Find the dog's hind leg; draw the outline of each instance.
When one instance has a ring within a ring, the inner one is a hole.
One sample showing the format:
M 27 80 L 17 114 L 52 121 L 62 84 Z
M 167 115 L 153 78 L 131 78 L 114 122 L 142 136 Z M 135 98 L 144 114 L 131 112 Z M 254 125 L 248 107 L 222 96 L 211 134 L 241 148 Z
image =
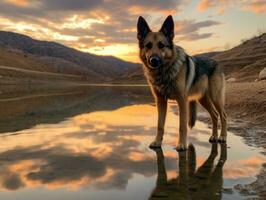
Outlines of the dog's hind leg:
M 225 86 L 224 76 L 221 74 L 215 74 L 213 78 L 215 79 L 216 83 L 214 84 L 210 84 L 211 89 L 211 93 L 210 94 L 212 102 L 219 114 L 221 122 L 221 133 L 218 139 L 218 141 L 222 143 L 226 142 L 227 132 L 227 116 L 224 109 L 225 101 Z
M 227 132 L 227 116 L 224 109 L 224 104 L 221 98 L 220 100 L 218 100 L 213 102 L 220 116 L 221 124 L 221 133 L 218 139 L 218 141 L 222 143 L 226 142 Z
M 199 101 L 202 106 L 208 111 L 211 117 L 212 123 L 212 134 L 209 140 L 209 142 L 214 143 L 218 142 L 218 114 L 214 106 L 211 101 L 210 97 L 207 95 L 206 95 L 199 100 Z
M 161 147 L 162 142 L 164 133 L 164 128 L 166 115 L 167 109 L 167 100 L 165 98 L 158 96 L 156 99 L 157 108 L 158 114 L 158 121 L 157 130 L 157 134 L 154 141 L 150 144 L 150 148 L 157 148 Z

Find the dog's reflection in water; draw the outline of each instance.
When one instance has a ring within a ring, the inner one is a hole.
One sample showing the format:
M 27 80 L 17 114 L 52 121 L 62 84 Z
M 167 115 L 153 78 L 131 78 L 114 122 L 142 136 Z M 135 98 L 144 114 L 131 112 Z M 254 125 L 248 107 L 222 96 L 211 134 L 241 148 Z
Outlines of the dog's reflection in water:
M 163 152 L 161 148 L 157 149 L 152 149 L 156 152 L 158 168 L 158 174 L 156 187 L 153 191 L 149 199 L 161 199 L 180 200 L 184 199 L 207 200 L 214 200 L 223 198 L 221 192 L 223 184 L 223 173 L 222 169 L 227 158 L 227 149 L 226 144 L 219 144 L 221 148 L 221 152 L 219 160 L 217 164 L 213 163 L 218 154 L 218 144 L 213 143 L 211 149 L 211 151 L 209 156 L 203 164 L 196 170 L 196 154 L 194 146 L 190 144 L 188 151 L 184 152 L 179 152 L 179 175 L 175 178 L 167 181 L 167 175 L 164 162 L 164 157 Z

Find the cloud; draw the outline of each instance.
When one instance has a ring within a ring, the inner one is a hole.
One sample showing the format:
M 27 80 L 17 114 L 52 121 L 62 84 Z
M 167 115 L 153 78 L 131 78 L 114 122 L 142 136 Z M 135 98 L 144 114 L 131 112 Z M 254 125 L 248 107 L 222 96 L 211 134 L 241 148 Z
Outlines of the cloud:
M 177 21 L 176 24 L 175 28 L 176 28 L 177 39 L 180 40 L 194 41 L 196 40 L 205 39 L 210 37 L 213 36 L 213 33 L 200 33 L 201 30 L 205 28 L 207 28 L 213 26 L 221 25 L 222 23 L 218 21 L 210 20 L 200 21 L 198 22 L 194 20 L 184 20 L 182 21 Z
M 248 2 L 245 6 L 244 4 L 244 9 L 246 9 L 248 11 L 253 12 L 259 14 L 265 14 L 266 12 L 266 1 L 264 0 L 253 0 L 252 2 Z
M 2 180 L 1 179 L 2 185 L 2 187 L 8 190 L 18 190 L 20 188 L 24 186 L 24 185 L 19 175 L 15 173 L 10 172 L 9 170 L 5 169 L 6 170 L 2 176 L 1 178 Z M 1 186 L 1 182 L 0 184 Z
M 97 49 L 116 44 L 136 44 L 136 22 L 140 13 L 148 18 L 147 9 L 149 14 L 155 13 L 161 15 L 178 13 L 187 0 L 167 0 L 163 1 L 159 0 L 146 1 L 140 0 L 126 0 L 122 1 L 110 0 L 79 0 L 75 1 L 69 0 L 25 0 L 21 1 L 11 0 L 0 1 L 0 19 L 1 17 L 0 27 L 5 30 L 18 32 L 31 35 L 35 38 L 55 40 L 71 46 L 82 49 L 89 48 Z M 3 22 L 8 20 L 8 22 Z
M 89 47 L 91 45 L 104 46 L 114 44 L 136 44 L 136 17 L 130 27 L 128 24 L 126 28 L 123 23 L 119 24 L 103 23 L 93 23 L 90 27 L 86 29 L 82 28 L 78 29 L 63 29 L 59 32 L 62 34 L 69 34 L 74 36 L 78 36 L 79 38 L 78 42 L 82 43 L 86 43 Z M 176 21 L 176 34 L 179 39 L 188 40 L 195 40 L 204 39 L 212 36 L 212 33 L 199 33 L 202 29 L 213 26 L 220 25 L 222 24 L 217 21 L 211 20 L 201 21 L 197 22 L 196 20 L 184 20 L 182 21 Z
M 13 0 L 4 0 L 7 2 L 16 6 L 21 7 L 26 7 L 30 6 L 31 2 L 28 0 L 19 0 L 21 1 Z
M 181 26 L 181 31 L 178 31 L 184 34 L 193 32 L 198 31 L 203 28 L 209 27 L 211 26 L 220 25 L 221 23 L 217 21 L 209 20 L 197 22 L 194 20 L 189 20 L 191 21 L 184 20 L 186 21 L 181 21 L 176 23 L 178 28 L 179 27 Z
M 101 54 L 110 54 L 126 58 L 130 58 L 135 56 L 127 56 L 127 52 L 136 53 L 137 49 L 136 40 L 136 25 L 138 16 L 142 15 L 150 22 L 151 26 L 155 23 L 160 26 L 158 19 L 164 19 L 167 14 L 176 14 L 180 13 L 189 0 L 167 0 L 163 1 L 159 0 L 146 1 L 140 0 L 126 0 L 122 1 L 110 0 L 79 0 L 75 1 L 67 0 L 25 0 L 21 1 L 11 0 L 0 1 L 0 26 L 2 30 L 18 32 L 24 34 L 43 40 L 56 41 L 81 50 Z M 200 33 L 201 29 L 212 26 L 219 25 L 219 22 L 208 20 L 199 22 L 194 20 L 186 20 L 182 21 L 176 21 L 177 27 L 177 38 L 180 40 L 194 41 L 211 37 L 214 33 Z M 153 21 L 149 19 L 157 19 Z M 157 16 L 155 18 L 150 16 Z
M 115 18 L 121 21 L 125 21 L 129 20 L 129 16 L 133 16 L 139 12 L 146 12 L 148 8 L 150 12 L 158 12 L 162 13 L 169 12 L 175 13 L 180 10 L 180 8 L 186 0 L 164 0 L 166 1 L 156 0 L 149 1 L 135 0 L 131 1 L 131 0 L 118 1 L 114 0 L 78 0 L 74 1 L 70 0 L 31 0 L 33 1 L 25 0 L 21 1 L 17 0 L 5 0 L 0 3 L 0 10 L 2 15 L 9 17 L 19 16 L 23 18 L 34 17 L 43 18 L 51 20 L 55 20 L 64 19 L 68 16 L 71 16 L 75 14 L 79 15 L 82 14 L 87 17 L 91 17 L 102 18 L 106 17 L 114 19 Z M 122 12 L 124 14 L 122 18 L 121 16 Z M 127 11 L 132 11 L 133 13 L 129 12 Z
M 205 33 L 201 34 L 197 33 L 190 33 L 192 34 L 187 34 L 189 35 L 179 37 L 179 40 L 195 41 L 197 40 L 209 38 L 214 35 L 211 33 Z
M 88 11 L 98 7 L 102 5 L 105 2 L 102 0 L 74 0 L 76 1 L 70 0 L 45 0 L 41 2 L 43 3 L 41 7 L 49 10 L 50 11 Z
M 234 0 L 201 0 L 198 5 L 197 7 L 198 11 L 203 12 L 204 12 L 210 9 L 214 8 L 217 14 L 220 14 L 225 12 L 228 8 L 232 7 L 236 7 L 240 9 L 241 10 L 252 12 L 258 14 L 265 14 L 266 12 L 266 1 L 264 0 L 244 0 L 240 1 Z
M 218 12 L 222 12 L 223 11 L 225 6 L 229 6 L 227 5 L 230 4 L 231 0 L 201 0 L 198 5 L 198 10 L 201 12 L 203 12 L 211 8 L 217 7 L 216 8 L 220 11 Z

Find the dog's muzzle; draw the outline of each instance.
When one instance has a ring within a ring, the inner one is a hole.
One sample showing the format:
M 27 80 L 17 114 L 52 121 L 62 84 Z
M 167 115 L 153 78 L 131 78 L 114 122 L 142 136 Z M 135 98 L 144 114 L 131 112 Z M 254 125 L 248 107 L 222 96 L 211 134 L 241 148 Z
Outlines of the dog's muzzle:
M 151 56 L 149 59 L 149 64 L 150 68 L 155 69 L 157 69 L 159 66 L 160 68 L 160 66 L 162 62 L 160 58 L 161 57 L 155 56 Z

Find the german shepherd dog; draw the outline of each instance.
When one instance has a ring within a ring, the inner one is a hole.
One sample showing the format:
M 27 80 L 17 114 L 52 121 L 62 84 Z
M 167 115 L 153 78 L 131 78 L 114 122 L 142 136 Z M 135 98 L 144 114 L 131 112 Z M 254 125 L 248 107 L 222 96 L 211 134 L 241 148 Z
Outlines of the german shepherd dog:
M 204 57 L 187 55 L 181 47 L 174 45 L 173 41 L 174 37 L 174 22 L 172 16 L 168 16 L 164 22 L 161 28 L 158 32 L 152 32 L 144 18 L 140 16 L 138 20 L 137 29 L 137 36 L 139 43 L 139 56 L 143 63 L 144 72 L 153 94 L 155 98 L 158 112 L 157 134 L 154 141 L 150 145 L 151 148 L 160 147 L 163 139 L 165 119 L 167 110 L 167 100 L 172 99 L 177 101 L 179 108 L 179 140 L 176 148 L 179 152 L 187 149 L 187 123 L 191 128 L 195 125 L 196 119 L 196 107 L 198 102 L 209 112 L 212 120 L 212 135 L 209 140 L 211 142 L 226 142 L 227 130 L 227 123 L 226 114 L 224 109 L 225 95 L 225 84 L 224 75 L 218 65 L 215 61 Z M 221 133 L 218 138 L 218 113 L 221 120 Z

